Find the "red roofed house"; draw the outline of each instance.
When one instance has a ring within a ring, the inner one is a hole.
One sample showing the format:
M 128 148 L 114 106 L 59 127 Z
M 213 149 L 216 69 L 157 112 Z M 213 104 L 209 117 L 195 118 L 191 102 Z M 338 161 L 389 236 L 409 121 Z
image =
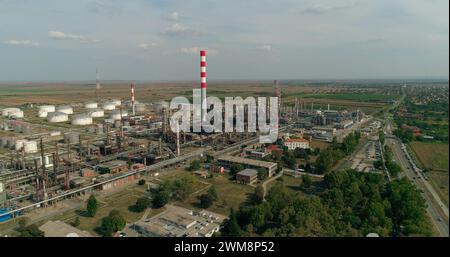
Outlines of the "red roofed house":
M 309 149 L 310 147 L 309 141 L 303 138 L 291 138 L 293 139 L 288 139 L 284 141 L 284 145 L 290 150 L 295 150 L 296 148 Z
M 270 145 L 266 147 L 266 152 L 268 153 L 272 153 L 274 151 L 283 151 L 276 145 Z

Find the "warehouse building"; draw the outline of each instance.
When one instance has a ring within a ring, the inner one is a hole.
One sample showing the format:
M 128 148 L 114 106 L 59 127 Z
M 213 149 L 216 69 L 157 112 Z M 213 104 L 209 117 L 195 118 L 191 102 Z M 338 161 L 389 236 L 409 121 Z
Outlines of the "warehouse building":
M 236 174 L 236 181 L 237 183 L 246 184 L 251 184 L 256 183 L 258 175 L 258 174 L 257 170 L 253 169 L 245 169 Z
M 234 156 L 223 156 L 216 159 L 218 160 L 218 164 L 230 168 L 232 164 L 240 164 L 246 168 L 255 169 L 262 168 L 267 170 L 268 172 L 268 176 L 271 177 L 275 172 L 277 168 L 277 164 L 273 162 L 269 162 L 238 157 Z

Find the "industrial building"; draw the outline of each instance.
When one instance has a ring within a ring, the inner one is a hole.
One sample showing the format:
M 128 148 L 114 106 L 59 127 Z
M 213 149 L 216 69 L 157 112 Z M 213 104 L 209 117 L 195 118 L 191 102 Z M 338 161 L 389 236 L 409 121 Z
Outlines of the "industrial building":
M 84 231 L 58 220 L 56 221 L 50 221 L 52 220 L 48 221 L 44 224 L 39 227 L 39 230 L 43 231 L 45 237 L 93 237 L 88 231 Z
M 303 138 L 289 138 L 291 139 L 286 139 L 284 142 L 284 146 L 285 146 L 290 150 L 294 150 L 298 148 L 303 149 L 309 149 L 310 147 L 310 141 Z
M 257 160 L 239 157 L 233 156 L 222 156 L 217 158 L 217 160 L 219 164 L 229 168 L 233 164 L 240 164 L 246 168 L 256 169 L 261 168 L 266 169 L 268 173 L 268 176 L 271 177 L 275 172 L 277 168 L 277 164 L 276 163 Z
M 140 220 L 129 227 L 136 231 L 139 235 L 147 237 L 210 237 L 215 233 L 219 231 L 221 225 L 226 218 L 225 216 L 205 210 L 199 211 L 195 211 L 181 207 L 170 205 L 165 205 L 166 210 L 163 212 L 147 220 Z
M 258 173 L 257 170 L 253 169 L 248 169 L 248 168 L 241 171 L 236 174 L 236 181 L 237 183 L 246 184 L 253 184 L 257 182 Z

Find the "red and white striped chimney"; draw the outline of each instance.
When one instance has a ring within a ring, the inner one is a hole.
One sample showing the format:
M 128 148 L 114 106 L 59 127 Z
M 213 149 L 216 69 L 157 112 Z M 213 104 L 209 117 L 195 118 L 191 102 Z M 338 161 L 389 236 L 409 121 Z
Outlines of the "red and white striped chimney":
M 202 122 L 205 121 L 206 117 L 207 110 L 206 93 L 206 51 L 204 50 L 200 50 L 200 67 L 201 87 L 201 117 Z
M 130 86 L 131 88 L 131 100 L 132 114 L 135 115 L 135 86 L 133 82 Z

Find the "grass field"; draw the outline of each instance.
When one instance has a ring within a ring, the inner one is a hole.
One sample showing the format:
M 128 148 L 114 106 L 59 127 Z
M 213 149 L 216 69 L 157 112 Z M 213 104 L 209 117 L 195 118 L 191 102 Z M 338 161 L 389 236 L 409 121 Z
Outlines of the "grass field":
M 449 199 L 448 195 L 449 191 L 449 153 L 448 144 L 437 143 L 419 142 L 415 141 L 410 143 L 410 145 L 423 167 L 431 170 L 427 173 L 430 179 L 432 185 L 436 190 L 440 197 L 448 207 L 449 203 Z
M 79 229 L 88 231 L 94 235 L 98 235 L 96 230 L 101 224 L 102 218 L 108 215 L 111 210 L 119 210 L 128 223 L 134 222 L 140 219 L 143 214 L 130 211 L 129 207 L 135 203 L 138 198 L 145 195 L 145 187 L 133 185 L 129 187 L 104 197 L 97 197 L 97 199 L 100 203 L 99 208 L 95 217 L 88 217 L 84 208 L 71 211 L 51 218 L 51 220 L 61 220 L 69 224 L 79 217 L 80 221 Z
M 448 171 L 449 159 L 449 153 L 448 144 L 421 142 L 415 141 L 410 143 L 410 145 L 421 163 L 422 163 L 424 167 L 432 170 L 441 171 Z

